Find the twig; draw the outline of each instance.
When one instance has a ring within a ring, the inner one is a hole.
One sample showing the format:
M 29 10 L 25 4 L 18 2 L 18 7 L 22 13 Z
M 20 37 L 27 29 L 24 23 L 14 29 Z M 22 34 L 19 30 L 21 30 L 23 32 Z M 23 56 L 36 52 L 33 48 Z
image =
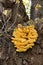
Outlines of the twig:
M 4 16 L 2 12 L 3 23 L 4 22 L 5 24 L 6 21 Z
M 7 24 L 8 26 L 8 23 L 11 17 L 11 14 L 10 16 L 6 22 L 7 22 Z M 7 30 L 7 26 L 4 28 L 6 30 L 3 32 L 7 32 L 6 28 Z
M 6 21 L 1 29 L 2 31 L 6 25 L 9 21 L 11 17 L 11 14 L 10 16 L 7 21 Z
M 12 23 L 11 27 L 9 27 L 8 31 L 11 30 L 11 29 L 14 25 L 16 23 L 17 17 L 18 10 L 19 6 L 19 3 L 16 10 L 15 20 L 13 24 Z

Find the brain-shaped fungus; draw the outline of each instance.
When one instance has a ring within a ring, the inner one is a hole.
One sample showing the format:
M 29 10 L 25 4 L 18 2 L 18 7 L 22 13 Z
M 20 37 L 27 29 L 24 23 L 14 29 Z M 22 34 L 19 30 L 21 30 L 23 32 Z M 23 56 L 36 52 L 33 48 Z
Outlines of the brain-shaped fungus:
M 12 35 L 14 37 L 11 38 L 13 43 L 14 43 L 14 47 L 16 47 L 16 51 L 19 52 L 24 52 L 27 51 L 30 47 L 31 49 L 33 45 L 34 47 L 34 42 L 36 42 L 38 35 L 36 30 L 35 29 L 34 25 L 26 26 L 22 26 L 20 23 L 17 28 L 15 28 Z

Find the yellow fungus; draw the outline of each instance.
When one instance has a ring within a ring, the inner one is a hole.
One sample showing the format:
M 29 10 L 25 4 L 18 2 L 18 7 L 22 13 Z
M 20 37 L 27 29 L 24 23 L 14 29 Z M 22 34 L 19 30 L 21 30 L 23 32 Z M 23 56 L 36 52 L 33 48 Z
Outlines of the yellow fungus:
M 30 26 L 23 26 L 20 23 L 19 26 L 17 28 L 15 28 L 15 30 L 14 30 L 12 35 L 13 37 L 11 38 L 12 39 L 11 42 L 13 42 L 15 48 L 16 47 L 16 50 L 17 52 L 24 52 L 27 51 L 29 48 L 32 48 L 32 46 L 36 45 L 33 43 L 36 42 L 38 35 L 37 31 L 36 30 L 34 25 L 30 25 Z M 19 27 L 20 26 L 20 27 Z

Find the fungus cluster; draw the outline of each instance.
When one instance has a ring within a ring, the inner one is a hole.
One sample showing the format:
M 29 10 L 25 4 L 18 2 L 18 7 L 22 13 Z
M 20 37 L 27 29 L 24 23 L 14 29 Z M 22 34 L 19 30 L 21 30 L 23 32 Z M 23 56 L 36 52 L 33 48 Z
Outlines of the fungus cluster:
M 26 26 L 22 26 L 20 23 L 17 28 L 15 28 L 12 35 L 14 37 L 10 38 L 12 39 L 11 42 L 13 42 L 14 46 L 15 48 L 16 46 L 16 51 L 19 52 L 24 52 L 28 50 L 30 47 L 31 49 L 33 45 L 34 47 L 34 42 L 36 42 L 38 35 L 34 25 Z

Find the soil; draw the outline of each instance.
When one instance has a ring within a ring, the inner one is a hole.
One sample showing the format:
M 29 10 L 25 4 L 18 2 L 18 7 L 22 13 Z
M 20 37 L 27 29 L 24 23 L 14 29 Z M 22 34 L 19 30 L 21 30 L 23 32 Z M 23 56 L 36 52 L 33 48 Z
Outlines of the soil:
M 29 20 L 27 15 L 25 11 L 25 8 L 22 2 L 15 4 L 15 1 L 13 0 L 7 0 L 9 1 L 4 0 L 0 0 L 0 65 L 43 65 L 43 22 L 39 22 L 35 24 L 36 26 L 37 32 L 38 30 L 39 37 L 36 43 L 35 42 L 35 46 L 31 49 L 30 49 L 23 53 L 16 52 L 16 48 L 15 50 L 13 43 L 11 43 L 11 40 L 13 29 L 18 25 L 16 24 L 21 23 L 23 25 L 27 25 L 27 21 Z M 3 9 L 6 10 L 6 9 L 10 9 L 11 11 L 11 13 L 7 16 L 3 14 Z M 18 15 L 17 16 L 17 14 L 18 14 Z M 42 21 L 42 20 L 41 19 L 41 21 Z M 15 23 L 14 24 L 14 22 L 15 22 Z

